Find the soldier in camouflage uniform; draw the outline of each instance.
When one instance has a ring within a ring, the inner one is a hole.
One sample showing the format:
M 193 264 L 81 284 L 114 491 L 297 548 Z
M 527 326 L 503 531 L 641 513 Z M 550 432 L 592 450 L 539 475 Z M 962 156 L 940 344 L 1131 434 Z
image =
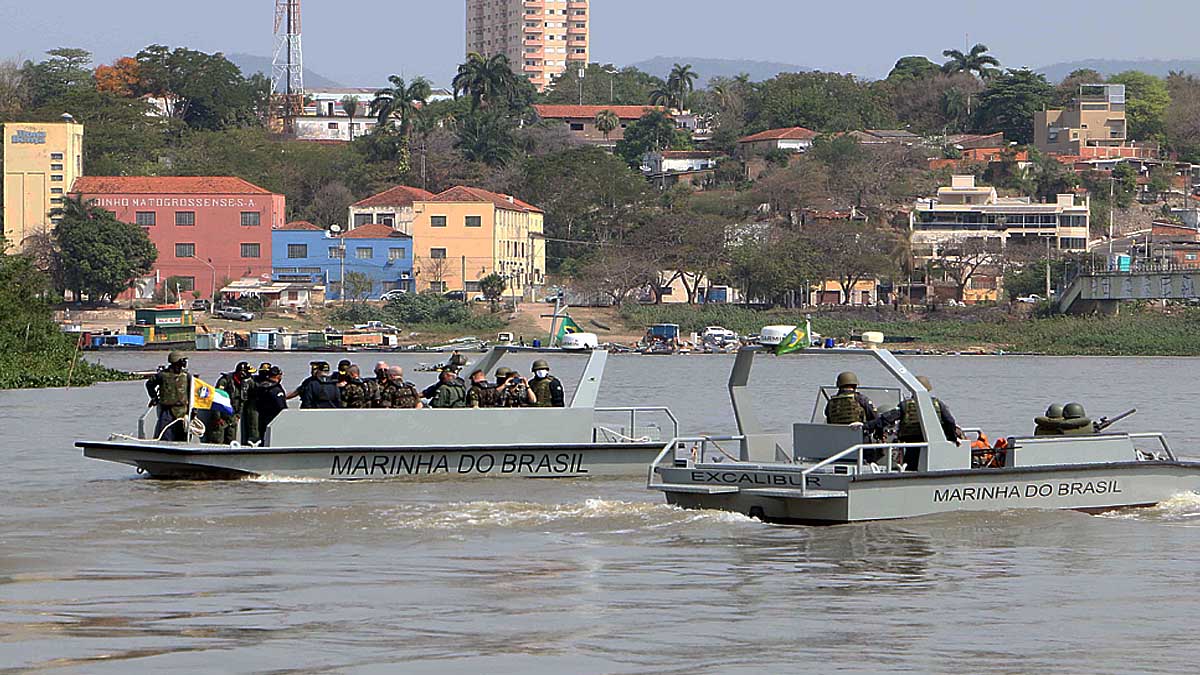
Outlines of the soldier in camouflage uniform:
M 918 444 L 927 442 L 921 428 L 919 408 L 914 394 L 892 410 L 881 414 L 874 422 L 874 426 L 885 428 L 897 423 L 897 442 L 904 444 Z M 938 417 L 942 432 L 946 440 L 960 444 L 961 433 L 948 406 L 939 399 L 930 395 L 935 413 Z M 910 471 L 917 469 L 921 448 L 905 448 L 904 453 L 904 463 Z M 926 376 L 917 376 L 917 380 L 928 391 L 932 391 L 931 381 Z
M 565 407 L 565 392 L 560 380 L 552 375 L 548 364 L 545 360 L 539 359 L 534 362 L 531 368 L 535 376 L 529 383 L 529 387 L 537 401 L 534 405 L 538 407 Z
M 389 379 L 389 366 L 385 361 L 380 361 L 375 364 L 374 372 L 376 377 L 364 381 L 369 403 L 369 407 L 376 408 L 386 407 L 382 405 L 382 392 Z
M 471 384 L 467 394 L 467 407 L 474 408 L 490 408 L 499 407 L 500 395 L 497 387 L 488 381 L 483 370 L 475 370 L 470 377 Z
M 250 363 L 242 361 L 238 364 L 234 372 L 222 374 L 215 386 L 228 394 L 233 411 L 232 415 L 214 411 L 212 427 L 206 434 L 206 442 L 227 445 L 237 441 L 242 417 L 249 395 L 251 381 Z
M 259 365 L 258 371 L 250 379 L 242 415 L 242 445 L 248 445 L 261 441 L 259 426 L 259 406 L 258 397 L 262 390 L 268 386 L 269 374 L 273 364 L 265 362 Z
M 352 408 L 363 409 L 373 407 L 370 399 L 366 384 L 360 378 L 360 368 L 356 365 L 352 365 L 347 368 L 346 378 L 341 393 L 341 398 L 344 408 Z
M 424 407 L 421 401 L 420 394 L 414 385 L 403 380 L 403 369 L 398 366 L 392 366 L 389 370 L 389 378 L 381 390 L 380 407 L 400 409 L 418 409 Z
M 187 371 L 187 358 L 181 352 L 171 351 L 168 356 L 168 367 L 149 379 L 146 384 L 147 391 L 150 397 L 150 405 L 158 407 L 158 417 L 155 429 L 155 438 L 170 441 L 186 441 L 188 436 L 187 423 L 187 416 L 191 406 L 191 378 Z
M 536 402 L 536 398 L 530 390 L 526 381 L 510 368 L 500 367 L 496 372 L 498 403 L 499 407 L 522 407 L 533 406 Z

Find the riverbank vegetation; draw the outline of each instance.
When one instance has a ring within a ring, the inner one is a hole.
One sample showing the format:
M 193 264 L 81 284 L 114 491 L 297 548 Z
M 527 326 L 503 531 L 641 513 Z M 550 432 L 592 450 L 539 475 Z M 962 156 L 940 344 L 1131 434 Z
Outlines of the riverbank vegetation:
M 1001 351 L 1051 355 L 1138 356 L 1200 356 L 1200 309 L 1179 309 L 1170 313 L 1148 308 L 1128 308 L 1117 316 L 1064 316 L 1045 318 L 1014 316 L 1004 311 L 944 311 L 918 314 L 893 312 L 887 309 L 858 313 L 838 312 L 813 314 L 812 329 L 820 335 L 844 339 L 864 331 L 881 331 L 887 336 L 916 338 L 913 346 L 936 349 Z M 631 327 L 663 322 L 679 324 L 684 333 L 703 331 L 706 326 L 720 325 L 745 334 L 754 334 L 766 325 L 804 324 L 804 310 L 782 310 L 762 311 L 730 306 L 697 307 L 640 305 L 625 307 L 620 316 Z
M 86 386 L 97 382 L 133 379 L 131 375 L 91 363 L 80 357 L 74 338 L 64 334 L 53 320 L 50 302 L 51 286 L 47 277 L 37 270 L 30 257 L 0 253 L 0 389 L 75 386 Z M 0 239 L 0 252 L 4 248 Z

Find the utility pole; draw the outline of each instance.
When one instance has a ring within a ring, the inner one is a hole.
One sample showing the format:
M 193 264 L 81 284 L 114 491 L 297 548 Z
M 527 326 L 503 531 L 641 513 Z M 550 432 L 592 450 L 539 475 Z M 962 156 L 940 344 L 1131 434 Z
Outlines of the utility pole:
M 1050 247 L 1051 237 L 1046 237 L 1046 243 L 1047 251 L 1046 255 L 1045 272 L 1045 298 L 1049 300 L 1051 293 L 1051 273 L 1050 269 L 1051 265 L 1050 258 Z
M 1114 251 L 1114 244 L 1113 239 L 1114 235 L 1115 201 L 1115 177 L 1110 172 L 1109 225 L 1109 236 L 1108 247 L 1109 265 L 1112 266 L 1112 258 Z

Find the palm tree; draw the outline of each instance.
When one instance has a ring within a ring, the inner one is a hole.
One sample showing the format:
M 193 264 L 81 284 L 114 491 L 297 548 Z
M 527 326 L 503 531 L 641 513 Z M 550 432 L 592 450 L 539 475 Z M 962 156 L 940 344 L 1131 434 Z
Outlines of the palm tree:
M 675 63 L 667 79 L 667 89 L 673 96 L 679 111 L 686 108 L 687 97 L 694 89 L 694 83 L 698 76 L 692 69 L 691 63 L 686 65 Z
M 455 148 L 461 151 L 464 157 L 470 161 L 481 162 L 494 167 L 503 166 L 513 159 L 516 153 L 516 143 L 511 134 L 511 128 L 506 118 L 496 113 L 479 112 L 471 115 L 464 120 L 461 126 Z
M 665 87 L 660 87 L 652 90 L 649 95 L 649 100 L 652 105 L 670 107 L 673 103 L 673 94 Z
M 407 139 L 420 106 L 432 95 L 432 87 L 428 80 L 422 77 L 414 78 L 410 84 L 397 75 L 392 75 L 388 79 L 392 86 L 378 91 L 370 106 L 370 113 L 377 118 L 377 130 L 382 130 L 391 119 L 395 118 L 400 120 L 400 136 Z
M 343 110 L 349 118 L 349 133 L 350 141 L 354 141 L 354 120 L 358 113 L 359 109 L 359 101 L 355 96 L 347 95 L 341 99 L 340 104 Z
M 499 53 L 485 59 L 481 54 L 472 52 L 464 63 L 459 66 L 457 74 L 452 82 L 455 96 L 464 93 L 470 95 L 473 110 L 500 100 L 512 100 L 520 84 L 506 55 Z
M 981 43 L 974 45 L 967 54 L 955 49 L 943 50 L 943 55 L 949 59 L 942 67 L 943 72 L 949 74 L 961 72 L 974 73 L 981 79 L 987 79 L 998 72 L 1000 62 L 994 57 L 987 53 L 989 48 L 985 45 Z
M 620 118 L 611 110 L 606 109 L 597 113 L 595 117 L 595 124 L 597 129 L 603 133 L 606 143 L 609 139 L 609 134 L 620 126 Z

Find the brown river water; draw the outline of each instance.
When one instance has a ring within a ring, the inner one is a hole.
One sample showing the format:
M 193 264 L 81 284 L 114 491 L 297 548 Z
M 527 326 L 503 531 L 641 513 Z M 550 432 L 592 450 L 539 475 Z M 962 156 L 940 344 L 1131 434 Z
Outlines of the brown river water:
M 353 483 L 271 480 L 179 484 L 146 480 L 127 467 L 83 459 L 74 440 L 132 431 L 146 401 L 141 382 L 80 389 L 0 392 L 0 455 L 6 468 L 0 501 L 0 672 L 177 673 L 189 672 L 622 673 L 942 672 L 947 673 L 1195 673 L 1200 561 L 1200 498 L 1184 495 L 1157 507 L 1099 516 L 1068 512 L 965 513 L 891 522 L 816 528 L 767 525 L 730 514 L 678 511 L 644 488 L 644 480 L 483 479 Z M 1181 455 L 1200 456 L 1193 382 L 1200 360 L 910 356 L 908 366 L 930 377 L 963 426 L 983 426 L 993 437 L 1031 427 L 1031 418 L 1051 401 L 1081 400 L 1097 416 L 1139 407 L 1123 429 L 1164 431 Z M 724 387 L 732 357 L 611 357 L 600 404 L 671 405 L 688 433 L 734 430 Z M 854 366 L 868 385 L 882 376 L 862 359 L 799 356 L 759 359 L 753 380 L 761 417 L 776 430 L 811 413 L 816 387 Z M 242 356 L 194 355 L 191 370 L 211 381 Z M 119 354 L 101 358 L 117 368 L 150 369 L 162 354 Z M 285 368 L 290 386 L 307 370 L 308 354 L 268 355 Z M 583 361 L 557 357 L 550 362 L 569 384 Z M 419 385 L 433 380 L 429 374 L 409 373 Z M 368 369 L 376 357 L 357 356 Z

